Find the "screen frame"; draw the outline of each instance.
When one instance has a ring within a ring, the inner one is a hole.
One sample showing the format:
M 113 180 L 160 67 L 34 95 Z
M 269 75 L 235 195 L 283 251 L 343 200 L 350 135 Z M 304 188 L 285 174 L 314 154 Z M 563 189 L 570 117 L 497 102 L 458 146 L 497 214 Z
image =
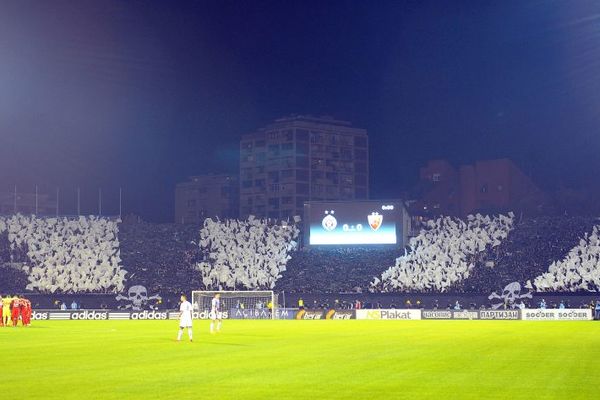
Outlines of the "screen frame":
M 403 221 L 406 216 L 406 209 L 401 199 L 383 199 L 381 200 L 355 200 L 329 201 L 321 200 L 304 202 L 303 229 L 302 240 L 303 238 L 303 248 L 324 249 L 347 248 L 383 248 L 387 249 L 394 248 L 400 248 L 404 247 L 404 237 L 403 233 L 404 225 Z M 316 205 L 355 204 L 359 203 L 366 204 L 374 204 L 389 203 L 398 208 L 398 219 L 395 224 L 396 230 L 396 244 L 310 244 L 311 205 Z

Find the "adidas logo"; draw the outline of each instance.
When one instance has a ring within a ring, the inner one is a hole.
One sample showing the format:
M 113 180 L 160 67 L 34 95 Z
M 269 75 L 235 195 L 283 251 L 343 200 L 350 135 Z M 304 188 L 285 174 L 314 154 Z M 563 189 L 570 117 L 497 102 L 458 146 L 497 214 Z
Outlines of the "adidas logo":
M 167 318 L 167 313 L 165 312 L 149 311 L 144 311 L 142 312 L 136 313 L 132 313 L 131 315 L 131 319 L 134 320 L 166 320 Z
M 86 311 L 73 313 L 72 312 L 70 320 L 104 320 L 108 318 L 108 313 L 106 312 Z

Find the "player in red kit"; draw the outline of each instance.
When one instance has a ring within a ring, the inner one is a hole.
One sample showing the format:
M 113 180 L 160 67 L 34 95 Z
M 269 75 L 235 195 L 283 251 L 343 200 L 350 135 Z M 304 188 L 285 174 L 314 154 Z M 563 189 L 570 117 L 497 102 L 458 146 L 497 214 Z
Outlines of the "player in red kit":
M 12 313 L 11 318 L 13 325 L 13 327 L 16 327 L 20 316 L 21 314 L 21 299 L 15 297 L 12 302 L 11 305 L 11 309 Z
M 31 325 L 31 320 L 33 309 L 32 310 L 32 305 L 31 301 L 27 299 L 26 301 L 27 305 L 28 312 L 27 317 L 28 326 Z
M 29 326 L 31 322 L 32 308 L 32 306 L 30 300 L 23 298 L 21 298 L 21 303 L 22 307 L 21 312 L 21 317 L 23 326 Z

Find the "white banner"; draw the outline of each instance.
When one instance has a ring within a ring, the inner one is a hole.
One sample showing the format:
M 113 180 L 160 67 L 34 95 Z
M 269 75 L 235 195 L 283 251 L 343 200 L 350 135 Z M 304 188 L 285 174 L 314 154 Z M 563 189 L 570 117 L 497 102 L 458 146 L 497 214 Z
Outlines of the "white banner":
M 592 309 L 524 309 L 522 312 L 522 320 L 561 320 L 565 321 L 570 320 L 593 320 Z
M 421 310 L 405 309 L 372 309 L 364 310 L 356 310 L 356 319 L 371 320 L 421 320 Z

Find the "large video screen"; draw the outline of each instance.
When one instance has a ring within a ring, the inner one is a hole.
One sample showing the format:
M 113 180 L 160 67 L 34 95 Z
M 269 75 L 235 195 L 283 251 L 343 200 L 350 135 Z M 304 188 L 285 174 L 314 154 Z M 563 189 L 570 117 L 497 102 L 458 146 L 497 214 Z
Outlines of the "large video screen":
M 358 202 L 311 202 L 306 204 L 305 219 L 308 225 L 308 245 L 393 245 L 398 244 L 398 227 L 401 227 L 401 207 L 398 202 L 372 201 L 362 201 Z

